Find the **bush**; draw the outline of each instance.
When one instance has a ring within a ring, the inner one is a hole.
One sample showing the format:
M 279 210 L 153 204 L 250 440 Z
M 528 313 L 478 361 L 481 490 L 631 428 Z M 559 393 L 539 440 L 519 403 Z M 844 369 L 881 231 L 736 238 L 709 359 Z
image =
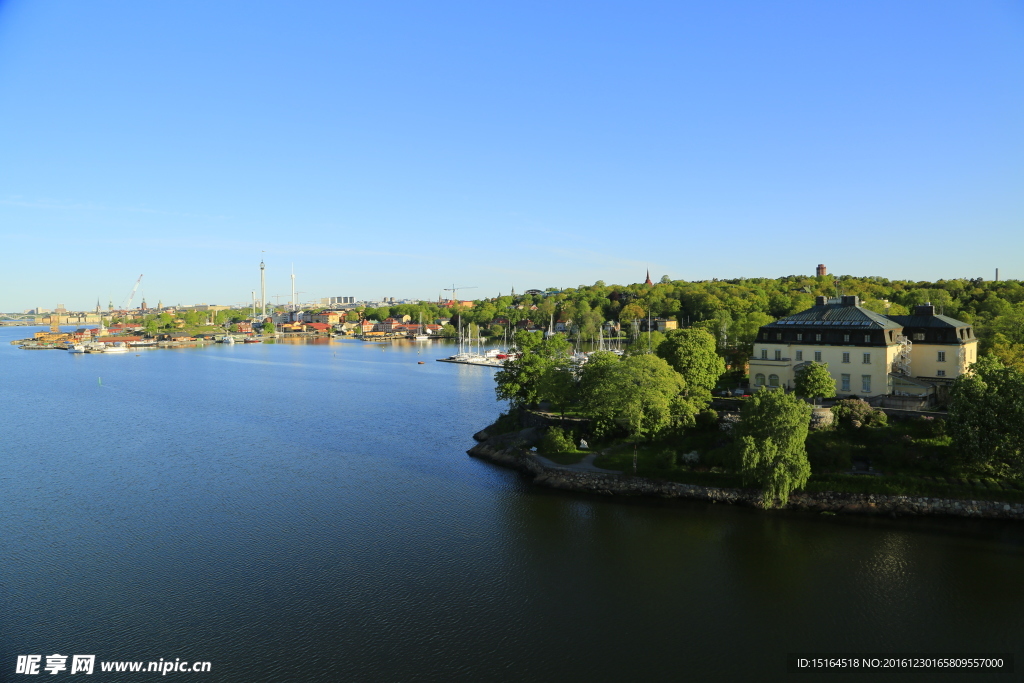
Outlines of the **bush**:
M 862 426 L 869 427 L 882 427 L 887 425 L 887 416 L 880 410 L 874 409 L 865 401 L 861 399 L 851 398 L 838 401 L 832 408 L 835 423 L 839 426 L 849 429 L 854 429 Z
M 699 430 L 713 430 L 717 428 L 718 422 L 718 413 L 711 409 L 707 409 L 700 412 L 696 417 L 696 425 Z
M 576 451 L 575 441 L 572 432 L 568 430 L 564 430 L 558 427 L 549 427 L 541 441 L 540 449 L 544 454 L 567 453 L 571 453 Z

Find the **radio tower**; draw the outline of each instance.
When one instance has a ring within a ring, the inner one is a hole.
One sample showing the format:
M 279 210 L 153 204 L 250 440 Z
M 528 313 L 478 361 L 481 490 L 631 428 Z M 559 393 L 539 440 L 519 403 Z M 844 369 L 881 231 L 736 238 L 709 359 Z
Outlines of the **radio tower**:
M 265 318 L 266 316 L 265 272 L 265 264 L 261 258 L 260 268 L 261 272 L 261 297 L 260 301 L 261 311 L 261 317 Z

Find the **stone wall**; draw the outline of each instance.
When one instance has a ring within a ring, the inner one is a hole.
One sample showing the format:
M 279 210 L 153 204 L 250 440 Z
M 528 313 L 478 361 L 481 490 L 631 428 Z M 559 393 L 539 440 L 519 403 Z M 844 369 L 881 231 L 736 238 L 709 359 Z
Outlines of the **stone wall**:
M 559 468 L 547 468 L 540 464 L 529 451 L 519 447 L 503 447 L 483 441 L 469 450 L 469 454 L 519 471 L 533 477 L 533 483 L 538 485 L 599 495 L 624 495 L 687 499 L 709 502 L 761 507 L 761 493 L 755 490 L 711 487 L 650 479 L 625 475 L 610 475 Z M 820 493 L 797 493 L 792 495 L 786 508 L 822 512 L 880 515 L 942 515 L 964 517 L 1024 520 L 1024 503 L 964 500 L 824 492 Z

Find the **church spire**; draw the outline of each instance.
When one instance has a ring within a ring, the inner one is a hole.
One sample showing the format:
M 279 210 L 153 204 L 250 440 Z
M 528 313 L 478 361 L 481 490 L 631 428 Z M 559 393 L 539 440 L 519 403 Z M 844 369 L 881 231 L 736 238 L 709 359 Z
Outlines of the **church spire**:
M 646 278 L 644 285 L 653 286 L 653 282 L 651 281 L 649 273 L 649 269 L 647 269 Z

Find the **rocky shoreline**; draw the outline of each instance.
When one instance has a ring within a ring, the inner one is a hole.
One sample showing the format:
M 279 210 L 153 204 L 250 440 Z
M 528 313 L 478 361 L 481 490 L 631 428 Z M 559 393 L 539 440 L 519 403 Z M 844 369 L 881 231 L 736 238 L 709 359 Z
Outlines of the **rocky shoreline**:
M 580 471 L 559 467 L 548 467 L 540 463 L 528 447 L 539 439 L 540 429 L 533 427 L 515 433 L 491 436 L 485 431 L 473 435 L 479 443 L 467 451 L 469 455 L 519 471 L 531 477 L 534 485 L 599 495 L 634 496 L 685 499 L 762 508 L 759 490 L 712 487 L 657 480 L 627 475 Z M 998 501 L 968 500 L 823 492 L 793 494 L 784 509 L 812 511 L 822 513 L 905 516 L 950 516 L 976 518 L 1024 520 L 1024 504 Z

